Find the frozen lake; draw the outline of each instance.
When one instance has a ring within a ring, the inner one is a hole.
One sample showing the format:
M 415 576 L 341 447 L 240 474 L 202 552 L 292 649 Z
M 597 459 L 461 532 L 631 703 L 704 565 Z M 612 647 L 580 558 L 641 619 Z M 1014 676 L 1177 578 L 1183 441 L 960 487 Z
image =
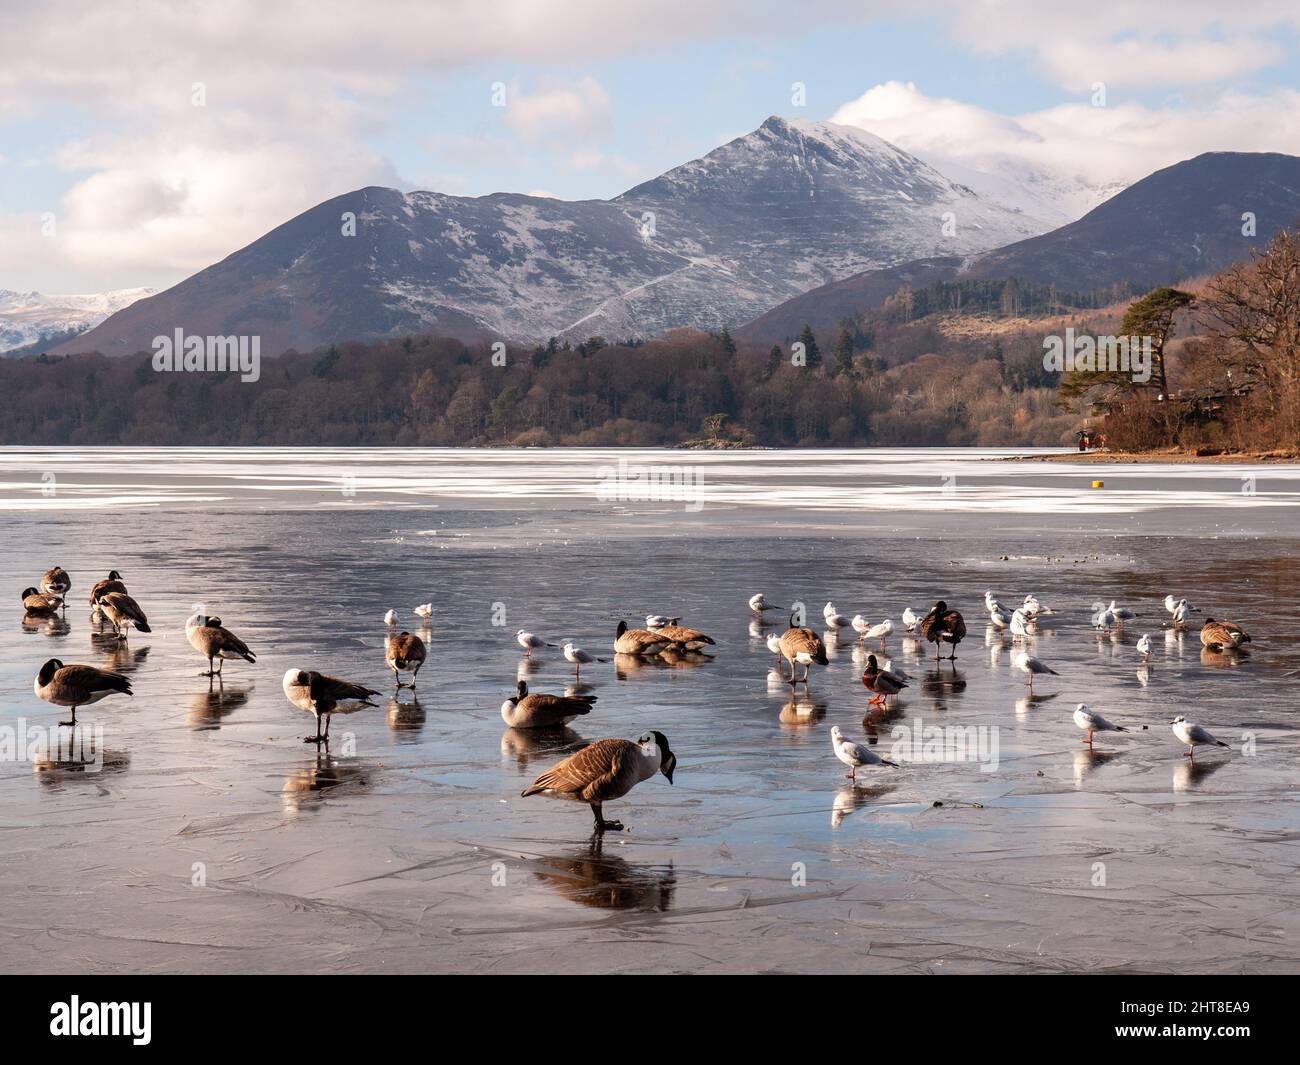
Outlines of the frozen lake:
M 1300 466 L 1128 466 L 998 461 L 1009 453 L 957 450 L 783 452 L 28 449 L 0 448 L 0 562 L 13 613 L 0 634 L 0 727 L 51 727 L 66 714 L 33 696 L 32 677 L 48 657 L 129 672 L 136 694 L 86 707 L 77 717 L 102 729 L 104 756 L 87 770 L 14 756 L 0 763 L 0 891 L 10 914 L 0 934 L 0 971 L 164 972 L 375 971 L 1295 972 L 1300 961 L 1297 671 Z M 886 654 L 914 678 L 887 718 L 868 714 L 860 650 L 845 636 L 796 700 L 774 674 L 764 635 L 745 605 L 757 591 L 777 602 L 892 619 L 942 598 L 965 613 L 970 632 L 953 667 L 895 631 Z M 524 663 L 511 634 L 520 627 L 609 656 L 618 619 L 637 625 L 648 611 L 674 614 L 718 640 L 712 660 L 611 662 L 582 671 L 598 703 L 566 736 L 534 736 L 505 730 L 498 709 L 521 676 L 537 691 L 563 692 L 573 672 L 555 650 Z M 518 794 L 537 774 L 582 741 L 663 730 L 679 759 L 674 786 L 658 776 L 605 809 L 630 829 L 593 844 L 587 807 Z M 828 739 L 832 724 L 887 756 L 904 728 L 973 726 L 996 745 L 996 761 L 914 761 L 847 780 Z M 314 723 L 284 698 L 279 679 L 291 665 L 328 671 L 386 691 L 379 708 L 334 721 L 328 756 L 301 742 Z M 984 590 L 1009 603 L 1033 591 L 1058 613 L 1028 648 L 1059 671 L 1027 698 L 1010 639 L 985 630 Z M 435 608 L 419 689 L 389 700 L 381 616 L 432 600 Z M 182 625 L 200 603 L 257 651 L 258 663 L 227 662 L 225 687 L 211 690 Z M 1169 591 L 1253 632 L 1247 656 L 1216 655 L 1164 628 Z M 117 568 L 154 627 L 119 644 L 98 634 L 85 603 L 90 585 Z M 66 622 L 24 623 L 18 593 L 56 563 L 73 576 Z M 1167 722 L 1182 712 L 1233 745 L 1187 762 Z M 1084 747 L 1069 715 L 1081 701 L 1134 730 Z M 1114 598 L 1141 614 L 1123 633 L 1097 635 L 1088 621 L 1093 602 Z M 1156 647 L 1146 670 L 1133 645 L 1147 631 Z

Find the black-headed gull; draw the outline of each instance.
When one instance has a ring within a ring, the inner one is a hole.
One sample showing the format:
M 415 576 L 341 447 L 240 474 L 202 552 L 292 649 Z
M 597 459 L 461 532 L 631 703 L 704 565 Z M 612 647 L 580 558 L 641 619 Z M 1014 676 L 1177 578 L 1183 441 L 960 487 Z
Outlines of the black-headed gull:
M 1055 670 L 1050 668 L 1038 658 L 1030 655 L 1024 651 L 1018 651 L 1012 659 L 1012 666 L 1027 675 L 1029 688 L 1032 690 L 1034 676 L 1047 674 L 1054 675 L 1059 675 Z
M 566 660 L 575 666 L 575 677 L 580 676 L 581 665 L 596 662 L 604 662 L 605 660 L 591 654 L 575 644 L 571 641 L 566 641 L 563 646 L 563 653 Z
M 902 613 L 902 620 L 907 632 L 911 633 L 915 631 L 923 619 L 924 615 L 919 615 L 911 608 L 907 606 Z
M 765 599 L 763 593 L 759 593 L 750 598 L 748 605 L 753 612 L 758 613 L 765 611 L 778 609 L 777 605 Z
M 414 608 L 413 613 L 421 618 L 427 623 L 431 618 L 433 611 L 433 605 L 432 602 L 418 605 Z
M 515 635 L 516 640 L 520 647 L 524 649 L 526 657 L 531 657 L 534 649 L 540 648 L 546 646 L 554 646 L 535 634 L 522 629 L 517 631 Z
M 1152 642 L 1149 634 L 1143 634 L 1136 643 L 1136 649 L 1144 659 L 1149 657 L 1152 652 Z
M 849 627 L 852 623 L 850 618 L 837 612 L 832 602 L 827 602 L 823 610 L 823 614 L 826 625 L 831 628 L 840 628 Z
M 1074 711 L 1073 719 L 1076 726 L 1087 733 L 1086 743 L 1092 748 L 1094 733 L 1107 731 L 1128 732 L 1127 728 L 1116 725 L 1094 710 L 1081 702 Z
M 838 726 L 832 726 L 831 737 L 835 754 L 840 761 L 851 768 L 847 776 L 851 779 L 856 779 L 856 769 L 860 767 L 884 765 L 899 768 L 897 763 L 877 755 L 865 745 L 844 738 Z
M 1135 612 L 1127 608 L 1118 606 L 1116 600 L 1112 599 L 1107 609 L 1113 615 L 1117 622 L 1121 624 L 1138 616 Z
M 1188 720 L 1180 714 L 1171 723 L 1172 731 L 1181 743 L 1188 746 L 1188 751 L 1183 753 L 1185 757 L 1194 758 L 1195 747 L 1199 745 L 1211 745 L 1230 749 L 1228 744 L 1219 740 L 1201 726 Z

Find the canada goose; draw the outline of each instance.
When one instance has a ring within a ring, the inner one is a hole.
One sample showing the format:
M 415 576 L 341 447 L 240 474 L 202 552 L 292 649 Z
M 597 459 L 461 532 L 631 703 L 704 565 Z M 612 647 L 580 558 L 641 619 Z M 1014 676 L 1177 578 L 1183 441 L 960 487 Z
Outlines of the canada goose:
M 1028 654 L 1024 651 L 1019 651 L 1012 658 L 1012 666 L 1027 675 L 1028 679 L 1027 683 L 1032 692 L 1033 676 L 1046 674 L 1055 675 L 1060 675 L 1037 658 Z
M 385 613 L 383 621 L 387 627 L 394 628 L 398 625 L 398 615 L 394 609 L 390 609 Z
M 40 579 L 39 584 L 40 590 L 47 595 L 57 597 L 62 601 L 66 600 L 66 596 L 71 587 L 71 582 L 68 573 L 61 567 L 55 566 L 44 573 Z
M 132 696 L 131 682 L 124 675 L 83 664 L 65 665 L 60 659 L 50 659 L 41 668 L 34 680 L 34 692 L 41 699 L 55 705 L 71 707 L 72 717 L 70 722 L 60 722 L 61 725 L 76 725 L 76 708 L 93 703 L 116 693 Z
M 832 602 L 827 602 L 823 611 L 823 616 L 827 627 L 835 629 L 849 627 L 851 624 L 851 619 L 844 615 L 840 614 L 836 611 Z
M 879 667 L 875 654 L 868 656 L 865 670 L 862 675 L 862 683 L 870 691 L 874 693 L 869 702 L 874 705 L 886 705 L 889 696 L 898 694 L 907 684 L 906 678 L 890 671 Z
M 797 684 L 797 665 L 802 663 L 805 667 L 804 683 L 807 683 L 811 664 L 827 665 L 829 661 L 823 641 L 811 628 L 794 626 L 794 616 L 791 616 L 791 626 L 779 638 L 780 651 L 791 667 L 790 685 Z
M 954 661 L 956 657 L 956 647 L 966 635 L 966 627 L 960 612 L 948 609 L 947 604 L 940 599 L 921 622 L 921 631 L 924 637 L 936 645 L 936 661 L 939 661 L 941 644 L 946 642 L 952 645 L 953 651 L 949 658 Z
M 28 587 L 22 593 L 22 601 L 25 611 L 30 614 L 40 616 L 47 616 L 56 614 L 63 605 L 63 601 L 59 596 L 40 592 L 35 587 Z
M 1136 650 L 1144 659 L 1149 658 L 1152 652 L 1152 641 L 1149 634 L 1143 634 L 1136 643 Z
M 501 716 L 508 727 L 523 729 L 562 727 L 578 717 L 589 713 L 597 697 L 592 695 L 568 696 L 539 693 L 529 693 L 527 683 L 521 679 L 517 685 L 517 694 L 504 702 L 501 708 Z
M 919 615 L 909 607 L 904 609 L 902 616 L 902 620 L 907 632 L 910 633 L 914 632 L 923 619 L 923 615 Z
M 539 636 L 521 629 L 515 633 L 516 641 L 525 652 L 525 657 L 531 657 L 533 649 L 548 646 L 555 646 L 549 644 Z
M 688 650 L 697 650 L 707 645 L 716 645 L 715 640 L 701 631 L 682 626 L 674 622 L 656 627 L 652 630 L 658 635 L 668 638 L 676 645 Z
M 1077 727 L 1087 733 L 1086 741 L 1091 749 L 1093 745 L 1093 733 L 1106 731 L 1129 732 L 1127 728 L 1114 724 L 1099 713 L 1095 712 L 1085 704 L 1079 703 L 1074 711 L 1073 720 Z
M 1185 717 L 1180 715 L 1171 722 L 1172 730 L 1176 737 L 1190 749 L 1183 756 L 1194 759 L 1194 750 L 1197 745 L 1212 745 L 1230 749 L 1227 743 L 1220 741 L 1201 726 L 1189 721 Z
M 1200 638 L 1202 645 L 1213 651 L 1238 649 L 1242 644 L 1251 642 L 1251 637 L 1238 625 L 1232 622 L 1217 621 L 1213 618 L 1207 618 L 1201 630 Z
M 396 687 L 400 689 L 404 687 L 415 688 L 418 672 L 426 658 L 426 646 L 420 638 L 406 631 L 396 634 L 391 634 L 386 638 L 385 649 L 385 660 L 388 666 L 394 673 Z M 409 685 L 400 681 L 400 674 L 404 671 L 411 671 L 412 679 Z
M 93 585 L 89 595 L 89 605 L 98 609 L 98 601 L 103 595 L 113 592 L 127 593 L 127 589 L 121 578 L 120 572 L 111 569 L 106 579 L 100 581 Z
M 571 641 L 566 641 L 563 646 L 563 653 L 566 660 L 575 666 L 575 679 L 579 678 L 581 665 L 595 662 L 606 663 L 607 659 L 594 656 Z M 636 658 L 636 655 L 630 655 L 629 658 Z
M 114 627 L 114 633 L 125 638 L 125 630 L 128 625 L 133 626 L 140 632 L 149 633 L 151 630 L 144 612 L 133 598 L 124 592 L 113 591 L 101 595 L 97 601 L 100 609 Z
M 427 623 L 431 618 L 433 611 L 433 605 L 431 602 L 415 606 L 413 614 L 421 618 Z
M 196 614 L 186 620 L 186 637 L 191 646 L 208 659 L 209 670 L 200 676 L 221 677 L 220 663 L 226 659 L 239 658 L 254 664 L 257 658 L 246 644 L 223 626 L 219 617 Z M 214 670 L 214 659 L 218 664 Z
M 538 776 L 532 785 L 520 793 L 524 797 L 540 793 L 550 793 L 574 798 L 588 803 L 592 808 L 597 833 L 623 830 L 621 822 L 603 820 L 602 803 L 624 796 L 637 784 L 660 772 L 672 783 L 676 759 L 663 732 L 653 731 L 642 736 L 636 743 L 622 739 L 601 739 L 566 758 Z
M 898 763 L 881 757 L 864 745 L 844 738 L 839 726 L 832 726 L 831 736 L 834 752 L 839 760 L 850 767 L 850 771 L 846 776 L 856 781 L 856 769 L 860 767 L 884 765 L 899 769 Z
M 289 701 L 302 710 L 312 713 L 317 718 L 317 730 L 314 736 L 303 737 L 304 742 L 328 743 L 329 724 L 334 713 L 351 713 L 364 708 L 377 706 L 369 697 L 381 694 L 365 686 L 313 671 L 291 668 L 283 675 L 282 688 Z M 322 716 L 325 720 L 324 732 L 320 731 Z
M 752 612 L 760 614 L 765 611 L 778 609 L 777 605 L 767 601 L 762 593 L 758 593 L 750 598 L 748 604 Z
M 675 642 L 669 637 L 643 629 L 629 629 L 624 621 L 620 621 L 617 628 L 614 649 L 616 653 L 651 656 L 659 653 Z M 578 664 L 580 660 L 569 658 L 570 661 Z M 566 644 L 566 658 L 569 657 Z

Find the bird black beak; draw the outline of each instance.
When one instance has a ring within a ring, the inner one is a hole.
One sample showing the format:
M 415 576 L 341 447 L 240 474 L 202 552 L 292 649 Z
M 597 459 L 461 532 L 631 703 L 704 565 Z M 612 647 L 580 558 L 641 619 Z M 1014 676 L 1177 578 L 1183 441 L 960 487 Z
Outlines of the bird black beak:
M 677 761 L 675 755 L 670 753 L 661 766 L 661 771 L 668 780 L 671 786 L 673 782 L 673 776 Z

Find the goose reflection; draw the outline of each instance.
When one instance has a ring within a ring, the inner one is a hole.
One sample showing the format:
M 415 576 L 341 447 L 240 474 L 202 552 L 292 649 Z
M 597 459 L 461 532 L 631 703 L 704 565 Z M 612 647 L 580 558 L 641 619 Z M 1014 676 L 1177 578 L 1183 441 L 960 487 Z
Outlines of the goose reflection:
M 32 634 L 38 633 L 51 637 L 57 637 L 67 635 L 71 630 L 71 626 L 63 616 L 43 613 L 34 613 L 29 611 L 24 613 L 21 622 L 21 626 L 24 631 Z
M 307 766 L 292 773 L 286 778 L 282 788 L 282 803 L 287 812 L 296 812 L 305 808 L 310 808 L 328 792 L 340 789 L 339 794 L 345 794 L 367 785 L 366 768 L 354 758 L 344 759 L 335 757 L 331 754 L 327 745 L 322 745 Z
M 652 673 L 672 668 L 671 664 L 661 655 L 647 657 L 623 653 L 614 653 L 613 662 L 617 679 L 626 680 L 645 677 Z
M 399 700 L 396 696 L 390 697 L 386 709 L 386 718 L 391 732 L 401 734 L 401 739 L 413 741 L 426 722 L 426 711 L 413 692 L 412 697 L 405 701 Z
M 208 688 L 191 697 L 187 720 L 190 730 L 203 731 L 219 729 L 221 720 L 239 707 L 246 704 L 254 685 L 240 686 L 235 685 L 225 686 L 210 679 Z
M 778 719 L 783 726 L 797 728 L 807 727 L 815 724 L 825 718 L 827 703 L 812 699 L 806 692 L 801 695 L 791 694 L 790 698 L 781 708 Z
M 1223 760 L 1207 760 L 1200 762 L 1190 759 L 1182 758 L 1173 770 L 1172 787 L 1173 792 L 1187 792 L 1199 787 L 1208 777 L 1231 762 Z
M 930 698 L 934 709 L 941 711 L 946 709 L 948 696 L 961 694 L 966 690 L 967 682 L 965 673 L 953 667 L 928 671 L 923 677 L 920 688 L 921 692 Z
M 575 903 L 592 908 L 649 912 L 666 912 L 672 907 L 676 881 L 672 862 L 665 866 L 632 863 L 617 855 L 603 855 L 603 839 L 598 835 L 581 849 L 552 857 L 538 858 L 529 863 L 534 877 Z
M 1086 747 L 1072 751 L 1074 785 L 1079 788 L 1084 784 L 1086 777 L 1092 772 L 1118 757 L 1122 757 L 1125 752 L 1117 751 L 1107 751 L 1099 749 Z
M 1248 656 L 1249 652 L 1239 649 L 1226 648 L 1220 651 L 1213 651 L 1208 648 L 1202 647 L 1200 655 L 1201 665 L 1215 669 L 1226 669 L 1238 667 Z
M 501 734 L 500 747 L 503 760 L 513 759 L 521 768 L 529 765 L 530 761 L 537 760 L 549 761 L 569 754 L 586 744 L 581 736 L 568 726 L 537 729 L 524 729 L 508 728 Z
M 892 785 L 870 786 L 847 784 L 836 791 L 833 799 L 831 819 L 832 827 L 839 827 L 845 819 L 858 809 L 882 798 L 894 789 Z
M 121 673 L 130 673 L 139 667 L 150 654 L 150 645 L 132 647 L 113 633 L 91 633 L 91 648 L 103 661 L 103 667 Z
M 107 749 L 104 745 L 103 726 L 82 721 L 69 729 L 61 727 L 46 733 L 45 738 L 31 754 L 34 771 L 42 786 L 57 787 L 62 784 L 81 781 L 93 783 L 101 780 L 105 774 L 122 771 L 130 765 L 130 755 L 126 752 Z

